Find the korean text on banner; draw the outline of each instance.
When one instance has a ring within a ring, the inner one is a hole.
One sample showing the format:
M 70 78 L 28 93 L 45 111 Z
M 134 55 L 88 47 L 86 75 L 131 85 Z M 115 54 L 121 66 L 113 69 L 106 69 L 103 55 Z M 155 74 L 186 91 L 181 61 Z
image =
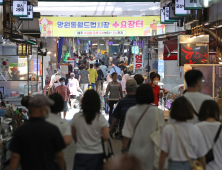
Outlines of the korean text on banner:
M 143 58 L 142 54 L 140 55 L 134 55 L 134 73 L 136 69 L 142 69 L 143 67 Z
M 68 73 L 68 64 L 62 64 L 61 67 L 61 74 L 63 75 L 67 75 Z
M 155 35 L 162 34 L 165 32 L 165 29 L 160 31 L 160 30 L 156 28 L 162 28 L 164 24 L 160 24 L 160 16 L 154 16 L 132 17 L 52 17 L 42 16 L 39 21 L 41 36 L 48 37 L 81 37 L 86 36 L 84 37 L 113 36 L 152 36 L 152 32 L 155 32 Z

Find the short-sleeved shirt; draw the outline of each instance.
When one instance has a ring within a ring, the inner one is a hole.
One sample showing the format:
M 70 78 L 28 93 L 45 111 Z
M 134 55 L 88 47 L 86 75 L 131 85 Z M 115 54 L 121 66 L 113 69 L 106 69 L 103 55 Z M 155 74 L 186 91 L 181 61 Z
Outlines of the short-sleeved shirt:
M 54 91 L 54 93 L 58 93 L 63 97 L 64 101 L 68 101 L 69 95 L 70 95 L 70 91 L 68 87 L 65 85 L 61 85 L 57 87 L 56 87 Z
M 23 170 L 56 170 L 57 166 L 55 160 L 55 154 L 63 150 L 66 146 L 59 130 L 57 127 L 45 121 L 44 118 L 31 118 L 30 120 L 23 125 L 18 128 L 11 142 L 10 148 L 9 148 L 11 151 L 20 155 L 20 159 L 21 165 Z
M 67 121 L 63 119 L 59 116 L 55 114 L 51 113 L 49 113 L 49 117 L 45 120 L 48 122 L 54 125 L 58 128 L 60 132 L 63 137 L 69 135 L 71 135 L 71 127 L 68 121 Z
M 120 119 L 120 131 L 122 131 L 122 130 L 125 120 L 126 113 L 130 107 L 135 106 L 137 104 L 136 101 L 135 95 L 126 95 L 125 98 L 122 99 L 118 104 L 113 113 L 113 117 L 118 118 L 116 119 Z
M 112 67 L 110 71 L 110 75 L 113 75 L 111 74 L 115 72 L 119 75 L 123 74 L 122 73 L 120 68 L 116 66 Z M 120 82 L 119 78 L 117 81 Z
M 147 83 L 152 87 L 154 95 L 154 100 L 153 104 L 156 104 L 154 105 L 159 106 L 159 101 L 160 91 L 160 87 L 156 85 L 154 86 L 153 87 L 152 83 Z
M 89 60 L 89 68 L 92 63 L 93 65 L 96 64 L 96 60 L 91 61 L 93 60 Z
M 77 95 L 77 90 L 79 86 L 79 83 L 77 79 L 73 78 L 74 79 L 70 78 L 68 81 L 68 84 L 67 85 L 70 91 L 70 95 Z
M 88 69 L 90 75 L 90 79 L 91 83 L 95 83 L 96 77 L 98 77 L 97 71 L 94 69 Z
M 122 87 L 120 83 L 119 82 L 115 83 L 113 81 L 109 83 L 108 84 L 106 91 L 106 97 L 108 97 L 108 93 L 110 92 L 109 96 L 109 100 L 117 101 L 122 98 L 123 98 L 122 89 Z
M 109 65 L 109 57 L 107 56 L 108 57 L 105 56 L 103 57 L 104 65 Z
M 76 153 L 83 153 L 94 154 L 103 153 L 102 145 L 101 141 L 102 133 L 102 128 L 107 127 L 109 127 L 109 125 L 107 121 L 103 115 L 99 114 L 97 114 L 93 121 L 92 120 L 91 124 L 87 124 L 84 115 L 83 117 L 83 113 L 78 113 L 74 115 L 74 117 L 71 122 L 71 126 L 74 127 L 75 127 L 76 131 L 77 141 L 77 146 Z
M 191 123 L 185 122 L 176 122 L 175 124 L 178 130 L 180 136 L 186 149 L 188 154 L 191 159 L 196 159 L 205 156 L 208 151 L 205 144 L 203 136 L 199 128 L 195 125 Z M 184 152 L 183 148 L 175 130 L 172 124 L 168 125 L 166 125 L 162 133 L 161 140 L 160 149 L 169 154 L 168 155 L 169 160 L 176 161 L 188 161 L 188 160 Z
M 103 72 L 100 68 L 98 71 L 97 69 L 98 79 L 96 80 L 103 80 L 104 76 Z
M 105 78 L 106 78 L 108 69 L 107 66 L 103 65 L 102 65 L 98 67 L 100 68 L 98 69 L 101 69 L 103 73 L 104 77 Z
M 80 74 L 81 78 L 80 80 L 80 84 L 88 84 L 89 83 L 88 80 L 89 71 L 87 70 L 80 70 Z
M 117 56 L 113 56 L 113 62 L 116 66 L 117 64 Z

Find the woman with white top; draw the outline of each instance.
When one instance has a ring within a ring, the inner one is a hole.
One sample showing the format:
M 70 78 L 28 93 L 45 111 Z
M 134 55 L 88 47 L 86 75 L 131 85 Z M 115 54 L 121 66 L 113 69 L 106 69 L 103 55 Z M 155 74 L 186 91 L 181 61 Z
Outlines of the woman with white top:
M 160 146 L 161 152 L 159 162 L 159 170 L 164 170 L 164 164 L 166 157 L 168 157 L 169 163 L 168 170 L 191 170 L 191 167 L 187 157 L 186 156 L 183 146 L 184 144 L 189 157 L 193 160 L 199 159 L 199 160 L 203 165 L 205 169 L 205 156 L 207 151 L 203 136 L 201 132 L 197 126 L 191 123 L 185 122 L 188 120 L 193 119 L 193 110 L 191 105 L 185 97 L 180 97 L 173 102 L 172 107 L 170 114 L 171 118 L 175 119 L 176 121 L 175 125 L 170 124 L 165 126 L 162 133 Z M 182 140 L 183 144 L 180 142 L 179 135 Z M 179 136 L 177 134 L 176 129 L 178 130 Z
M 156 129 L 155 121 L 156 117 L 159 119 L 159 128 L 162 129 L 165 124 L 164 118 L 163 111 L 154 106 L 150 105 L 152 104 L 154 100 L 154 96 L 153 91 L 150 85 L 146 84 L 143 84 L 137 88 L 136 95 L 136 97 L 137 105 L 132 107 L 127 111 L 124 126 L 122 131 L 123 137 L 124 135 L 123 143 L 122 152 L 126 152 L 128 150 L 128 146 L 131 139 L 131 142 L 129 150 L 129 154 L 131 154 L 137 157 L 141 162 L 144 170 L 154 170 L 154 161 L 155 155 L 154 148 L 154 144 L 150 136 Z M 141 115 L 145 112 L 144 116 L 141 119 Z M 137 123 L 139 119 L 140 121 L 141 122 Z M 136 128 L 136 124 L 138 124 L 137 126 Z
M 84 95 L 81 106 L 82 112 L 75 114 L 73 119 L 71 123 L 73 140 L 77 143 L 77 147 L 75 157 L 73 170 L 102 170 L 103 160 L 102 138 L 108 141 L 110 137 L 109 132 L 109 124 L 105 118 L 100 112 L 101 103 L 100 98 L 97 92 L 93 90 L 87 90 Z
M 220 110 L 217 103 L 215 101 L 211 100 L 207 100 L 203 102 L 203 103 L 199 113 L 199 120 L 203 122 L 198 123 L 197 125 L 201 131 L 204 137 L 204 141 L 206 144 L 207 151 L 209 151 L 211 149 L 214 142 L 214 139 L 221 125 L 219 121 L 220 119 Z M 206 167 L 206 170 L 217 170 L 222 169 L 222 133 L 220 130 L 219 135 L 219 136 L 216 142 L 213 147 L 214 156 L 214 160 L 209 162 Z

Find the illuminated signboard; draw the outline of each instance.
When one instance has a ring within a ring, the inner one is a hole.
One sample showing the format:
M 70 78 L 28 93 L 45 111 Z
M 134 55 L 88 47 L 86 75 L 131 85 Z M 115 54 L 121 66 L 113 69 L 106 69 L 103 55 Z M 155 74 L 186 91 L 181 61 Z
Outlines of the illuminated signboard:
M 133 17 L 50 17 L 46 16 L 40 18 L 39 23 L 41 35 L 43 37 L 74 37 L 72 36 L 79 37 L 98 37 L 98 36 L 102 37 L 127 36 L 133 37 L 134 36 L 152 36 L 155 31 L 155 35 L 162 34 L 158 28 L 164 26 L 160 22 L 160 16 L 155 16 Z M 163 31 L 165 32 L 165 26 Z
M 13 1 L 13 17 L 27 17 L 28 14 L 27 9 L 27 1 Z

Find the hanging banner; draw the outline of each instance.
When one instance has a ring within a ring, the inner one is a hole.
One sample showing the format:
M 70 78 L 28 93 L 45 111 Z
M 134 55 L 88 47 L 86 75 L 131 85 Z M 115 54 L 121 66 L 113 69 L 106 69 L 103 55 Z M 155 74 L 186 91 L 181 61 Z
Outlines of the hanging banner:
M 169 12 L 170 10 L 169 19 L 172 20 L 178 20 L 182 17 L 178 16 L 176 16 L 175 13 L 175 3 L 171 3 L 170 5 L 169 3 Z
M 160 20 L 160 16 L 155 16 L 133 17 L 50 17 L 44 16 L 46 17 L 41 17 L 39 21 L 41 36 L 46 37 L 74 37 L 72 36 L 79 37 L 106 37 L 104 36 L 112 37 L 119 36 L 117 37 L 124 36 L 148 36 L 156 35 L 161 34 L 157 28 L 161 26 Z
M 171 22 L 167 21 L 169 22 L 165 21 L 165 8 L 162 9 L 160 9 L 160 14 L 161 18 L 160 22 L 161 20 L 161 24 L 173 24 L 173 22 Z
M 33 20 L 33 6 L 32 5 L 28 5 L 28 13 L 27 11 L 28 16 L 26 17 L 21 17 L 18 19 L 23 20 Z
M 165 21 L 168 22 L 177 22 L 177 20 L 171 20 L 170 17 L 170 7 L 168 6 L 169 7 L 165 7 Z
M 175 15 L 178 16 L 185 16 L 190 15 L 191 11 L 189 10 L 185 10 L 184 5 L 184 0 L 175 0 Z
M 135 53 L 134 58 L 134 67 L 133 71 L 134 69 L 134 73 L 136 69 L 142 69 L 143 67 L 143 58 L 142 54 L 136 55 Z
M 185 10 L 195 10 L 202 9 L 202 5 L 201 7 L 199 0 L 185 0 Z
M 13 17 L 27 17 L 28 13 L 27 12 L 27 1 L 13 1 Z

